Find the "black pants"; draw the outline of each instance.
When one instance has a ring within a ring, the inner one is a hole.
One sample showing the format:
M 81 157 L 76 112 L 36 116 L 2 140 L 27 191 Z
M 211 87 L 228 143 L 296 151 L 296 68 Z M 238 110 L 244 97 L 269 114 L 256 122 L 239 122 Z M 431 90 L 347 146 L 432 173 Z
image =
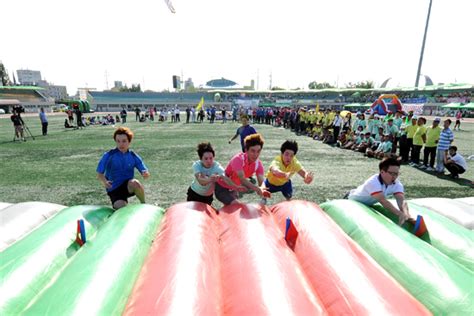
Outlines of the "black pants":
M 334 142 L 336 142 L 338 138 L 340 132 L 340 128 L 339 126 L 335 126 L 333 127 L 334 137 Z
M 399 153 L 401 157 L 403 162 L 408 162 L 410 149 L 409 143 L 406 135 L 402 135 L 400 138 L 399 145 L 400 150 Z
M 426 147 L 425 145 L 424 151 L 424 155 L 423 164 L 426 166 L 428 163 L 428 158 L 430 158 L 429 161 L 429 166 L 432 168 L 434 168 L 435 159 L 436 155 L 436 151 L 437 147 Z
M 458 165 L 454 163 L 447 163 L 449 164 L 444 164 L 444 165 L 453 176 L 457 176 L 465 172 L 465 169 L 459 165 Z
M 193 188 L 189 187 L 187 193 L 187 201 L 193 201 L 205 203 L 209 205 L 212 205 L 213 199 L 213 195 L 208 196 L 204 196 L 200 195 L 193 190 L 191 189 Z
M 407 138 L 408 148 L 408 152 L 410 157 L 411 157 L 413 153 L 413 138 Z M 410 160 L 412 158 L 409 158 L 409 159 Z
M 397 148 L 399 145 L 400 137 L 393 137 L 393 143 L 391 152 L 394 153 L 396 153 L 397 149 Z
M 42 134 L 43 136 L 47 135 L 48 122 L 43 122 L 42 125 Z
M 417 145 L 413 145 L 413 148 L 411 157 L 411 161 L 414 163 L 419 164 L 420 160 L 420 154 L 422 146 Z

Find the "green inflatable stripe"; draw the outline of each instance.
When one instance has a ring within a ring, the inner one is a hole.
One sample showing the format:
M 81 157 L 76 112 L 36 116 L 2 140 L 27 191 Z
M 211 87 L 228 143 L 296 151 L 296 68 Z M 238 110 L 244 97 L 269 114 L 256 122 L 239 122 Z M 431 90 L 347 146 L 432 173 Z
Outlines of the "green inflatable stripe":
M 440 251 L 472 272 L 474 272 L 474 233 L 468 229 L 455 223 L 444 216 L 412 203 L 409 203 L 410 214 L 415 218 L 419 215 L 423 216 L 428 232 L 421 238 Z M 399 218 L 389 211 L 385 209 L 380 205 L 375 205 L 373 208 L 397 224 Z M 403 228 L 409 228 L 405 224 Z M 410 226 L 410 231 L 412 231 Z
M 58 271 L 64 267 L 68 261 L 77 251 L 80 247 L 75 243 L 77 228 L 77 220 L 83 219 L 87 237 L 90 238 L 113 212 L 111 208 L 96 206 L 75 206 L 64 209 L 35 230 L 0 253 L 0 315 L 16 315 L 22 313 L 27 306 L 50 281 Z
M 120 315 L 125 307 L 126 302 L 156 233 L 163 214 L 163 209 L 151 205 L 142 204 L 138 205 L 130 205 L 117 211 L 100 229 L 93 240 L 86 243 L 74 258 L 51 285 L 40 294 L 23 315 Z
M 474 311 L 474 293 L 473 289 L 474 275 L 469 271 L 422 240 L 402 229 L 380 214 L 360 203 L 348 200 L 337 200 L 324 203 L 321 206 L 333 220 L 407 290 L 431 311 L 434 315 L 472 315 Z

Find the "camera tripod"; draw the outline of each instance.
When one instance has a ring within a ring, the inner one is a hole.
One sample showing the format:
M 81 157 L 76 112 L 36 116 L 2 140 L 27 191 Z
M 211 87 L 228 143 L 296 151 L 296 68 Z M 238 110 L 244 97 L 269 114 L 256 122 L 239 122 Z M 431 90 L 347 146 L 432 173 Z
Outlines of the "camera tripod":
M 22 122 L 22 123 L 21 127 L 22 125 L 25 131 L 26 129 L 27 133 L 28 134 L 29 134 L 32 139 L 35 140 L 35 138 L 26 124 L 27 123 Z M 16 130 L 14 131 L 13 142 L 17 141 L 16 140 L 17 136 Z M 26 139 L 25 135 L 24 133 L 26 132 L 23 132 L 23 138 Z

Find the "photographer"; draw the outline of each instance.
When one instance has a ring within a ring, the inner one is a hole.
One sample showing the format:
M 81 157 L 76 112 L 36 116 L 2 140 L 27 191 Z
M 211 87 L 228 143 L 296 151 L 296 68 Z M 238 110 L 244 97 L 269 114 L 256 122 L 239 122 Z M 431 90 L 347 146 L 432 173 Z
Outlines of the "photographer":
M 20 114 L 21 110 L 14 106 L 13 113 L 11 116 L 11 120 L 13 123 L 15 130 L 15 136 L 14 141 L 16 141 L 16 139 L 24 141 L 26 141 L 25 137 L 24 136 L 24 127 L 23 129 L 24 122 L 21 117 Z

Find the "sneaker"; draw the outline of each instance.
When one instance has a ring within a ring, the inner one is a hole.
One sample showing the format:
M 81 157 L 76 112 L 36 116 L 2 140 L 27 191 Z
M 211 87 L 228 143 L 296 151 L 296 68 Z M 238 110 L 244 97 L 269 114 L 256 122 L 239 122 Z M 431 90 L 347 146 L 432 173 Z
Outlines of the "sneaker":
M 410 161 L 409 166 L 413 167 L 417 165 L 413 162 L 411 162 Z
M 425 169 L 428 167 L 422 164 L 421 164 L 417 166 L 421 169 Z
M 431 172 L 434 171 L 435 171 L 435 169 L 431 167 L 427 167 L 426 170 L 427 171 Z

